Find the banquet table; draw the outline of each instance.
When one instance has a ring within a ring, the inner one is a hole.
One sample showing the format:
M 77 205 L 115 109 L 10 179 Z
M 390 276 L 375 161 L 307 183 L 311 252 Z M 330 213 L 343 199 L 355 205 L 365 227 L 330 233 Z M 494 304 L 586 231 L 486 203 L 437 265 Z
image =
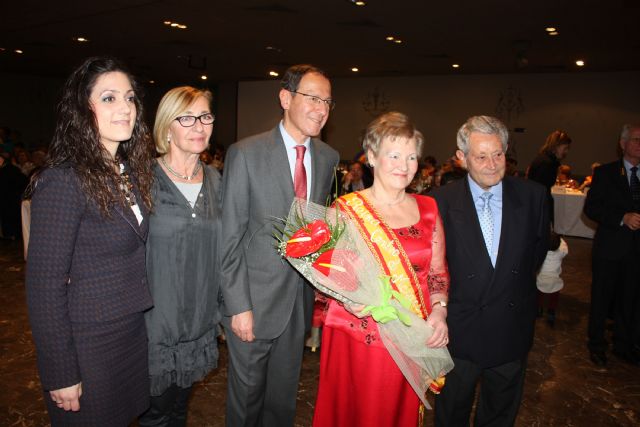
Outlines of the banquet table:
M 554 186 L 551 191 L 554 201 L 554 229 L 557 234 L 587 238 L 593 238 L 597 224 L 586 217 L 583 211 L 586 195 L 580 191 L 562 187 Z

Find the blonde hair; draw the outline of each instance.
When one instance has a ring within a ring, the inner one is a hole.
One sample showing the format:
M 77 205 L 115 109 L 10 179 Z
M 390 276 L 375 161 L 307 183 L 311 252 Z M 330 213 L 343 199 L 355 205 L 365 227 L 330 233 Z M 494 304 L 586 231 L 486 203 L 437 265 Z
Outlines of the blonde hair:
M 156 149 L 160 154 L 164 154 L 168 152 L 169 145 L 168 136 L 169 127 L 179 114 L 183 112 L 199 98 L 205 98 L 210 105 L 212 98 L 212 93 L 207 90 L 202 90 L 189 86 L 182 86 L 171 89 L 164 95 L 159 104 L 156 115 L 153 132 Z
M 409 140 L 414 139 L 419 157 L 421 154 L 424 141 L 422 133 L 417 130 L 407 115 L 399 112 L 387 112 L 374 119 L 368 126 L 363 139 L 362 146 L 365 153 L 371 150 L 376 157 L 381 144 L 384 139 L 388 137 L 392 139 L 399 138 L 405 138 Z

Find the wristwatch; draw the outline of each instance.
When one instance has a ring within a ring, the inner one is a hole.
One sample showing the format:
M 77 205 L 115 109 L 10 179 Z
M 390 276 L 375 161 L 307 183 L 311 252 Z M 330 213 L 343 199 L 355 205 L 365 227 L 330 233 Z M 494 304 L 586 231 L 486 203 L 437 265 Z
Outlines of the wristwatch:
M 443 300 L 439 300 L 432 303 L 432 307 L 439 304 L 441 307 L 445 307 L 445 309 L 448 305 L 447 301 Z

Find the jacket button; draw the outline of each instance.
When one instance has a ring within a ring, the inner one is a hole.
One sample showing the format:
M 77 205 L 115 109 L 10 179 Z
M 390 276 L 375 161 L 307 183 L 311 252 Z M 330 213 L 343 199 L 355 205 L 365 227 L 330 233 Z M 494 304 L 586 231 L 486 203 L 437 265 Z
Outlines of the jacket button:
M 512 272 L 512 274 L 518 274 L 518 270 L 514 269 L 510 272 Z
M 469 279 L 473 279 L 475 276 L 475 274 L 470 274 L 466 277 Z
M 512 308 L 516 305 L 512 302 L 509 302 L 508 305 L 508 306 Z

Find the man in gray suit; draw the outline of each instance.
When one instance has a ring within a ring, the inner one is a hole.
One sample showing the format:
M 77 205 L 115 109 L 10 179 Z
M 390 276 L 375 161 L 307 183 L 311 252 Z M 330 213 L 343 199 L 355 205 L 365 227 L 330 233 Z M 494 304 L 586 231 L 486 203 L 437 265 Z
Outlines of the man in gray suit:
M 295 195 L 323 205 L 326 201 L 339 157 L 336 151 L 317 138 L 333 107 L 330 82 L 322 71 L 310 65 L 296 65 L 288 69 L 283 78 L 279 98 L 284 118 L 273 130 L 244 139 L 231 145 L 227 153 L 223 183 L 223 211 L 221 240 L 222 278 L 221 287 L 224 300 L 224 326 L 233 333 L 227 334 L 229 358 L 226 426 L 292 426 L 295 418 L 296 395 L 302 359 L 305 331 L 309 326 L 313 305 L 313 291 L 300 275 L 277 254 L 273 234 L 279 218 L 286 218 Z

